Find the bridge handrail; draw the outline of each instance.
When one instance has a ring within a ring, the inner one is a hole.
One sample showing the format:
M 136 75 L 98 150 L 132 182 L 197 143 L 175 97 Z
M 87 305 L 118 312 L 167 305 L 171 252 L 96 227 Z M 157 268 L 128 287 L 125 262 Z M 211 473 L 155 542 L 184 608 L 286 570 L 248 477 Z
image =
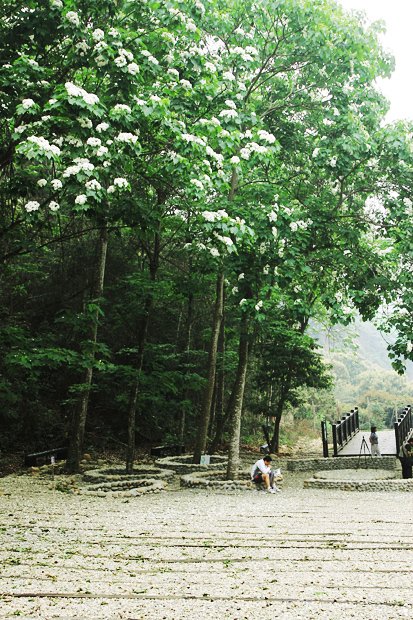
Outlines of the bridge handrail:
M 359 412 L 356 406 L 350 413 L 348 413 L 335 423 L 332 423 L 333 447 L 333 456 L 338 456 L 338 452 L 354 437 L 359 430 Z
M 412 409 L 409 404 L 403 411 L 398 418 L 394 423 L 394 427 L 396 443 L 396 453 L 398 456 L 400 448 L 410 435 L 412 431 L 413 425 L 413 418 Z

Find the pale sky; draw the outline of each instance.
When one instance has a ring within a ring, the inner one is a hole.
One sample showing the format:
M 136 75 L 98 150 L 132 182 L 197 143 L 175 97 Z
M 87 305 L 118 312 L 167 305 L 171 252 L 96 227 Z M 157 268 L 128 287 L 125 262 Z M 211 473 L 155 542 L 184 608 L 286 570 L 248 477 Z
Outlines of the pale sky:
M 391 102 L 391 108 L 386 120 L 407 119 L 413 120 L 413 73 L 412 69 L 413 53 L 413 0 L 337 0 L 345 9 L 363 10 L 371 22 L 380 19 L 385 21 L 387 32 L 382 38 L 383 47 L 392 53 L 395 58 L 396 67 L 391 79 L 382 81 L 378 85 L 380 89 Z

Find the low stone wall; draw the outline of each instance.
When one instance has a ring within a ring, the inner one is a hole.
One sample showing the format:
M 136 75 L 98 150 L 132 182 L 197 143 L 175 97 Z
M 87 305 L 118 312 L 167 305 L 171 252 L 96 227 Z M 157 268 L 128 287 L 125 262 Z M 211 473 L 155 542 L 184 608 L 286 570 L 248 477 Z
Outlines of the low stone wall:
M 132 474 L 127 474 L 123 468 L 119 467 L 107 467 L 91 470 L 84 473 L 83 478 L 84 482 L 99 483 L 108 483 L 120 481 L 153 479 L 171 480 L 175 475 L 175 471 L 151 466 L 146 466 L 142 465 L 134 468 Z
M 355 457 L 335 457 L 321 458 L 303 459 L 287 460 L 287 471 L 308 471 L 331 470 L 336 470 L 356 468 L 381 469 L 395 469 L 398 462 L 396 457 Z
M 325 480 L 312 478 L 304 482 L 304 488 L 319 489 L 329 489 L 349 491 L 361 491 L 365 492 L 374 491 L 382 491 L 387 492 L 391 491 L 404 492 L 413 492 L 413 480 L 390 479 L 386 480 L 346 481 L 348 480 Z
M 221 469 L 225 467 L 228 459 L 227 456 L 213 455 L 209 465 L 203 464 L 192 463 L 192 455 L 186 455 L 184 456 L 178 456 L 161 458 L 155 461 L 155 466 L 162 468 L 166 468 L 174 470 L 177 474 L 184 474 L 192 472 L 207 472 Z
M 181 487 L 190 488 L 201 488 L 215 490 L 238 490 L 255 489 L 256 485 L 251 482 L 250 472 L 247 470 L 240 471 L 238 479 L 234 480 L 225 480 L 226 473 L 223 469 L 219 471 L 207 472 L 194 472 L 185 475 L 180 478 L 180 483 Z M 283 479 L 281 474 L 274 479 L 278 485 Z
M 181 487 L 190 488 L 226 489 L 241 489 L 252 488 L 252 486 L 249 473 L 245 471 L 240 472 L 238 480 L 226 480 L 225 477 L 226 473 L 223 469 L 218 471 L 208 472 L 193 472 L 185 475 L 180 478 L 180 483 Z
M 89 487 L 79 489 L 79 493 L 83 495 L 96 495 L 100 497 L 113 496 L 129 496 L 133 497 L 149 493 L 158 493 L 165 489 L 167 483 L 163 480 L 152 479 L 140 480 L 129 479 L 131 480 L 121 480 L 109 482 L 103 482 L 87 486 Z

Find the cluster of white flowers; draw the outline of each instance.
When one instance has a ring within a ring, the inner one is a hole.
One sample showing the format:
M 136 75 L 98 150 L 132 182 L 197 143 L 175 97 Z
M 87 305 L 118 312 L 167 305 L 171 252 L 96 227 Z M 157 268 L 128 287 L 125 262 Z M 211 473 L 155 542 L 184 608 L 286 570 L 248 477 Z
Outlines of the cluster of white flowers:
M 214 234 L 215 238 L 216 238 L 228 247 L 230 247 L 234 245 L 234 244 L 231 238 L 227 236 L 223 236 L 216 232 L 214 232 Z
M 75 165 L 70 166 L 64 171 L 62 176 L 65 178 L 75 175 L 82 171 L 88 172 L 93 171 L 95 167 L 88 159 L 84 158 L 74 158 Z
M 47 185 L 47 180 L 42 178 L 37 181 L 37 185 L 40 187 L 43 187 Z
M 205 64 L 205 69 L 210 73 L 215 73 L 217 70 L 215 64 L 209 61 L 208 60 Z
M 96 179 L 92 179 L 88 181 L 87 181 L 85 185 L 86 189 L 93 191 L 98 191 L 102 189 L 102 187 L 100 183 Z
M 28 213 L 33 212 L 38 210 L 40 206 L 40 203 L 36 201 L 28 201 L 24 206 L 25 209 Z
M 100 133 L 107 130 L 109 128 L 109 124 L 105 122 L 102 122 L 96 126 L 96 130 L 99 134 Z
M 86 143 L 88 146 L 97 147 L 101 145 L 101 141 L 99 138 L 93 137 L 89 137 L 86 142 Z
M 92 37 L 95 42 L 98 42 L 103 40 L 105 35 L 103 30 L 102 30 L 98 28 L 94 30 L 92 34 Z
M 75 204 L 83 205 L 87 203 L 87 196 L 84 194 L 79 194 L 75 199 Z
M 246 302 L 247 304 L 247 299 L 243 298 L 242 298 L 239 303 L 240 306 L 243 306 Z
M 329 165 L 332 167 L 336 167 L 337 163 L 337 157 L 332 157 L 329 161 Z
M 65 85 L 66 90 L 69 96 L 82 98 L 87 105 L 94 105 L 99 103 L 99 99 L 97 95 L 90 93 L 70 82 L 66 82 Z
M 261 299 L 255 306 L 255 310 L 258 311 L 263 307 L 263 302 Z
M 59 156 L 61 152 L 59 147 L 55 145 L 49 143 L 49 141 L 42 137 L 33 136 L 29 136 L 26 141 L 37 145 L 37 147 L 43 151 L 48 154 L 52 154 L 56 156 Z
M 78 121 L 81 126 L 81 127 L 85 128 L 90 129 L 93 127 L 93 124 L 91 120 L 87 118 L 83 117 L 78 117 Z
M 54 190 L 58 190 L 62 188 L 63 184 L 62 183 L 59 179 L 53 179 L 51 182 L 51 184 Z
M 181 135 L 181 138 L 185 141 L 189 143 L 195 143 L 205 147 L 206 145 L 205 139 L 199 137 L 191 134 L 185 133 Z
M 120 132 L 115 138 L 116 141 L 123 143 L 130 143 L 135 144 L 138 140 L 138 136 L 134 134 L 126 132 Z
M 319 155 L 320 150 L 321 149 L 317 147 L 317 148 L 314 149 L 312 153 L 312 157 L 315 158 Z
M 250 49 L 255 51 L 256 52 L 255 48 L 249 47 L 248 47 L 245 49 L 241 47 L 237 46 L 229 49 L 230 54 L 236 55 L 241 57 L 242 60 L 247 61 L 254 61 L 253 57 L 250 52 L 247 52 L 247 49 Z
M 240 163 L 240 158 L 237 156 L 232 156 L 230 160 L 230 163 L 236 165 Z
M 202 190 L 204 189 L 204 184 L 198 179 L 193 178 L 193 179 L 189 180 L 191 181 L 189 182 L 198 188 Z
M 276 139 L 274 135 L 270 133 L 265 130 L 258 130 L 257 134 L 259 137 L 261 139 L 271 144 L 275 143 L 276 141 Z
M 184 88 L 189 90 L 192 89 L 192 85 L 188 80 L 182 79 L 180 81 L 181 86 Z
M 88 51 L 90 47 L 86 41 L 83 40 L 75 44 L 76 49 L 83 55 Z
M 51 201 L 49 204 L 49 209 L 54 212 L 58 210 L 59 210 L 60 206 L 56 201 Z
M 148 62 L 149 62 L 156 66 L 159 65 L 159 61 L 147 50 L 141 50 L 141 55 L 142 55 L 147 58 Z
M 68 11 L 70 12 L 66 13 L 65 18 L 68 22 L 76 26 L 78 26 L 80 25 L 80 21 L 79 17 L 77 13 L 73 11 Z
M 229 81 L 235 81 L 236 79 L 236 78 L 232 71 L 225 71 L 222 76 L 224 80 Z
M 112 112 L 116 114 L 117 113 L 124 113 L 131 114 L 131 107 L 125 104 L 116 104 L 113 109 Z
M 210 253 L 213 257 L 219 257 L 220 255 L 219 250 L 217 248 L 213 247 L 209 249 Z
M 138 64 L 134 62 L 128 64 L 127 69 L 128 73 L 132 74 L 130 75 L 134 75 L 138 74 L 140 69 L 139 68 Z
M 226 118 L 234 118 L 238 117 L 238 112 L 234 109 L 230 108 L 232 109 L 226 109 L 222 110 L 219 114 L 219 117 Z
M 25 110 L 29 109 L 35 105 L 35 103 L 33 99 L 27 98 L 22 101 L 22 106 Z
M 102 157 L 106 155 L 108 153 L 109 149 L 105 146 L 102 145 L 97 149 L 96 154 L 97 157 Z
M 113 183 L 115 187 L 117 187 L 121 189 L 125 189 L 128 188 L 129 184 L 127 180 L 127 179 L 121 177 L 119 178 L 115 178 Z
M 228 213 L 224 210 L 219 210 L 216 212 L 208 211 L 204 211 L 203 210 L 202 215 L 205 220 L 209 222 L 215 222 L 220 220 L 224 218 L 228 218 Z

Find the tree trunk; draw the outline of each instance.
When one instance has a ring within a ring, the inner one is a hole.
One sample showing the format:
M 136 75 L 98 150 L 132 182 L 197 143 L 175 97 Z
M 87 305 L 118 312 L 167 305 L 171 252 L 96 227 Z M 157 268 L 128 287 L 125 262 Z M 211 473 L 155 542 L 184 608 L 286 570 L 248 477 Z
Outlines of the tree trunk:
M 185 334 L 184 353 L 183 357 L 184 361 L 183 378 L 184 385 L 183 400 L 181 407 L 178 426 L 178 440 L 181 446 L 185 444 L 186 409 L 186 405 L 189 395 L 189 391 L 186 386 L 186 378 L 188 373 L 189 357 L 189 352 L 191 348 L 191 340 L 193 320 L 193 305 L 194 297 L 192 292 L 189 291 L 187 305 L 187 314 L 185 322 Z
M 275 415 L 275 419 L 274 423 L 273 434 L 269 445 L 271 453 L 277 453 L 279 449 L 279 439 L 280 425 L 283 411 L 287 396 L 289 392 L 290 387 L 290 383 L 288 380 L 287 383 L 282 390 L 278 401 L 276 410 Z
M 151 290 L 147 295 L 145 300 L 144 315 L 142 319 L 139 331 L 137 345 L 138 351 L 135 380 L 134 384 L 131 390 L 128 412 L 128 428 L 127 432 L 128 440 L 126 455 L 126 473 L 133 473 L 133 466 L 135 458 L 136 415 L 140 386 L 140 382 L 148 331 L 149 323 L 153 302 L 153 291 Z M 160 245 L 160 235 L 158 230 L 155 235 L 153 252 L 150 258 L 150 277 L 152 284 L 155 282 L 159 265 Z
M 84 436 L 88 407 L 88 403 L 91 389 L 93 374 L 93 363 L 95 359 L 95 352 L 97 340 L 99 313 L 99 303 L 103 293 L 107 251 L 108 241 L 108 233 L 107 226 L 105 225 L 100 229 L 99 244 L 99 250 L 94 285 L 93 295 L 90 303 L 95 304 L 95 308 L 92 314 L 89 332 L 89 340 L 91 345 L 90 358 L 90 364 L 85 370 L 82 383 L 83 388 L 82 393 L 75 409 L 72 426 L 66 469 L 69 473 L 74 473 L 78 472 L 83 449 Z
M 232 409 L 230 413 L 231 417 L 230 439 L 227 472 L 226 476 L 229 481 L 238 478 L 239 462 L 240 434 L 241 428 L 241 420 L 248 362 L 248 350 L 249 346 L 248 329 L 248 318 L 246 313 L 243 313 L 241 319 L 240 332 L 239 353 L 237 373 L 235 381 L 235 389 Z
M 199 463 L 201 456 L 205 451 L 207 443 L 207 438 L 214 388 L 216 372 L 216 366 L 218 342 L 223 314 L 223 302 L 224 276 L 221 271 L 217 276 L 216 291 L 216 297 L 213 321 L 213 326 L 208 359 L 208 363 L 207 384 L 204 393 L 195 447 L 193 459 L 193 463 Z
M 215 432 L 211 443 L 208 449 L 209 454 L 214 454 L 221 443 L 226 422 L 228 417 L 224 412 L 225 377 L 224 361 L 225 353 L 225 317 L 223 317 L 218 345 L 218 351 L 221 356 L 221 364 L 217 371 L 216 380 L 216 394 L 215 417 Z

